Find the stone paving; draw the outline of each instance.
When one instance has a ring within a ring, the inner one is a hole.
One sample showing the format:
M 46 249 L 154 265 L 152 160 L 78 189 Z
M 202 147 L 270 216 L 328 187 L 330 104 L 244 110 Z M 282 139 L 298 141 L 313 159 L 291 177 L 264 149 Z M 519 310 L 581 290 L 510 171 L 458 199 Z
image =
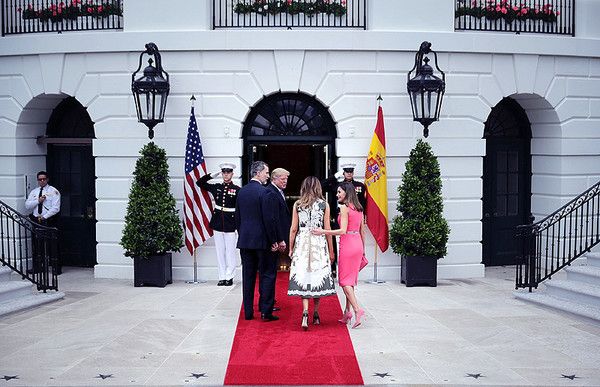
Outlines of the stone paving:
M 0 319 L 0 386 L 161 385 L 222 385 L 241 303 L 241 288 L 238 281 L 233 287 L 217 287 L 214 281 L 196 285 L 178 281 L 164 288 L 134 288 L 131 280 L 94 279 L 92 269 L 67 268 L 60 278 L 61 289 L 66 295 L 65 299 L 36 309 L 6 316 Z M 396 281 L 377 285 L 360 282 L 357 292 L 359 299 L 367 311 L 367 319 L 361 328 L 350 331 L 365 384 L 414 385 L 519 385 L 600 386 L 600 324 L 525 303 L 513 297 L 513 267 L 486 268 L 486 278 L 463 280 L 440 280 L 437 288 L 420 287 L 408 288 Z M 335 320 L 340 316 L 321 316 Z

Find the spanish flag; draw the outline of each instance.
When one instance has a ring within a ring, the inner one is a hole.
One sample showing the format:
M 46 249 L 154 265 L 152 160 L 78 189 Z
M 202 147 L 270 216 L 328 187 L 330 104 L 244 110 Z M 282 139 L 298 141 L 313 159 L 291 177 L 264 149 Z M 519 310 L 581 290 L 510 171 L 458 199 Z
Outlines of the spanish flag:
M 383 111 L 381 106 L 378 107 L 377 122 L 367 158 L 366 165 L 365 182 L 367 186 L 367 206 L 366 211 L 367 225 L 374 237 L 381 251 L 385 252 L 389 246 L 388 218 L 387 203 L 387 183 L 386 160 L 385 135 L 383 115 Z

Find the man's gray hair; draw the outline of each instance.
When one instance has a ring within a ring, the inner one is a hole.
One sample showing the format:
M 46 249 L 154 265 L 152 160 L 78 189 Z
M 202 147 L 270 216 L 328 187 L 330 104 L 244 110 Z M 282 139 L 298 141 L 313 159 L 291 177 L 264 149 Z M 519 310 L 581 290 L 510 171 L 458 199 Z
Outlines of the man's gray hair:
M 251 164 L 250 171 L 250 178 L 254 178 L 258 173 L 262 171 L 266 168 L 268 168 L 268 164 L 267 164 L 263 161 L 255 161 Z

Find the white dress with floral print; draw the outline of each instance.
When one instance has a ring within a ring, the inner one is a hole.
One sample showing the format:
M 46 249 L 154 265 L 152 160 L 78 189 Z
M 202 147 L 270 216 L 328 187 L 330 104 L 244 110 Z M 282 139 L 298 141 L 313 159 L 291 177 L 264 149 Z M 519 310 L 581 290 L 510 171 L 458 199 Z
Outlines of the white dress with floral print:
M 299 296 L 306 298 L 317 298 L 336 294 L 331 273 L 330 259 L 327 241 L 324 235 L 317 236 L 311 234 L 310 230 L 316 228 L 322 228 L 326 205 L 325 201 L 319 199 L 308 208 L 297 208 L 298 222 L 298 231 L 295 238 L 294 248 L 291 258 L 290 277 L 288 295 Z

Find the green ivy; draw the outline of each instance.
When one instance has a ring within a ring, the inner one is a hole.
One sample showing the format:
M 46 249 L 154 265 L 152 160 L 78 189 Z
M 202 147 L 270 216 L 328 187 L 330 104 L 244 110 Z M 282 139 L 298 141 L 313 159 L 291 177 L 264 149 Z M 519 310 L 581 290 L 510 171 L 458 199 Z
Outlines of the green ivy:
M 287 1 L 281 0 L 256 0 L 252 3 L 247 4 L 238 2 L 234 8 L 234 12 L 241 14 L 257 13 L 263 15 L 269 14 L 274 15 L 281 13 L 287 13 L 293 15 L 301 13 L 311 16 L 319 13 L 324 14 L 338 16 L 343 16 L 348 12 L 345 4 L 335 2 L 334 0 L 329 1 L 321 0 L 317 0 L 313 2 Z
M 166 152 L 151 141 L 140 150 L 142 157 L 137 160 L 134 173 L 134 179 L 129 196 L 125 225 L 120 243 L 125 250 L 126 256 L 147 258 L 152 255 L 159 255 L 171 251 L 179 251 L 182 246 L 182 231 L 175 200 L 170 190 Z
M 406 170 L 402 177 L 402 184 L 398 187 L 399 199 L 397 205 L 399 215 L 394 218 L 390 234 L 390 241 L 392 248 L 395 253 L 407 256 L 430 256 L 440 258 L 446 255 L 446 248 L 449 232 L 449 227 L 443 216 L 443 199 L 441 194 L 442 184 L 440 173 L 439 164 L 428 143 L 419 140 L 412 151 L 406 164 Z

